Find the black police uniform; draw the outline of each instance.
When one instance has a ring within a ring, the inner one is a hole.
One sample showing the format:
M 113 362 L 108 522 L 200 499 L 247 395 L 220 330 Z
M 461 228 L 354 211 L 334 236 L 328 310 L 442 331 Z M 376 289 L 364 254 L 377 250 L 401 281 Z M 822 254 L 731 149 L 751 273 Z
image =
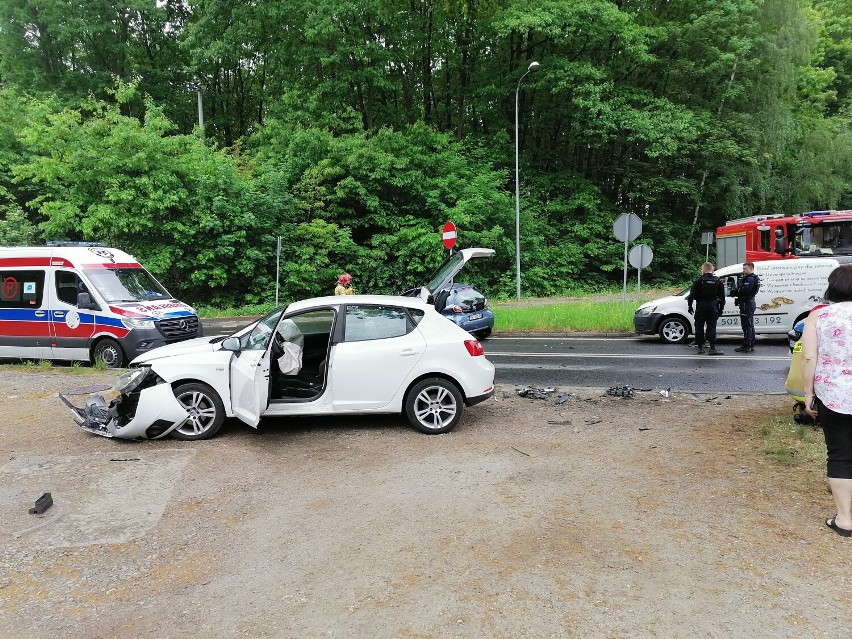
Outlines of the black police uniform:
M 693 313 L 693 304 L 695 304 L 696 343 L 700 354 L 704 352 L 705 339 L 710 344 L 710 355 L 722 354 L 715 349 L 716 339 L 716 324 L 718 317 L 723 311 L 725 303 L 725 289 L 721 279 L 711 273 L 704 274 L 693 283 L 687 298 L 689 312 Z
M 739 352 L 753 352 L 755 339 L 754 322 L 754 316 L 756 308 L 755 296 L 759 290 L 760 284 L 759 277 L 753 273 L 743 277 L 736 288 L 731 292 L 731 296 L 735 298 L 735 303 L 739 308 L 740 322 L 744 337 L 743 345 L 735 350 Z

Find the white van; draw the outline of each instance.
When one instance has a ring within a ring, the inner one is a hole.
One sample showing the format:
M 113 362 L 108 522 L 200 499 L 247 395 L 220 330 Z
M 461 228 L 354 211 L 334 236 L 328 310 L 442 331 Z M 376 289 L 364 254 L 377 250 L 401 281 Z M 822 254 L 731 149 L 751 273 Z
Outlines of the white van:
M 101 362 L 112 368 L 120 367 L 137 356 L 159 346 L 202 336 L 202 328 L 196 312 L 189 306 L 173 298 L 163 286 L 130 255 L 119 250 L 98 245 L 68 242 L 36 247 L 0 248 L 0 358 L 27 358 Z
M 838 264 L 852 262 L 852 258 L 837 257 L 833 258 L 807 258 L 763 261 L 755 262 L 755 273 L 760 277 L 761 283 L 756 299 L 756 309 L 754 319 L 755 333 L 783 336 L 815 306 L 819 303 L 827 287 L 827 276 Z M 695 332 L 694 317 L 688 313 L 687 297 L 689 293 L 688 288 L 679 294 L 658 299 L 644 304 L 638 308 L 634 316 L 634 330 L 640 334 L 658 334 L 662 340 L 671 343 L 683 343 Z M 727 297 L 723 315 L 718 318 L 716 333 L 742 336 L 738 308 L 731 297 Z M 714 273 L 724 281 L 727 295 L 735 288 L 743 274 L 742 263 L 719 269 Z

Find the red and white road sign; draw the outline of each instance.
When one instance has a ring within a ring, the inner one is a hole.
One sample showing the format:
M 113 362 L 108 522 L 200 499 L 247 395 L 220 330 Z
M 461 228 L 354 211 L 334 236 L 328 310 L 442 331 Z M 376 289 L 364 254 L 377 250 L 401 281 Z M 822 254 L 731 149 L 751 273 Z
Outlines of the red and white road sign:
M 448 250 L 452 249 L 455 246 L 457 238 L 456 226 L 451 222 L 447 222 L 443 227 L 442 234 L 442 239 L 444 247 Z

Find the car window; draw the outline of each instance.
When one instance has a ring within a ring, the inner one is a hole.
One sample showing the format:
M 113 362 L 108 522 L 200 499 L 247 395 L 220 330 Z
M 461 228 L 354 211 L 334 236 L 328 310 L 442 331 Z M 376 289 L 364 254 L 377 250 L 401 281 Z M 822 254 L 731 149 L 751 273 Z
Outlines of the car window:
M 412 320 L 415 326 L 418 325 L 425 315 L 425 311 L 417 309 L 412 309 L 408 308 L 408 313 Z
M 26 308 L 33 307 L 37 308 L 41 306 L 44 284 L 44 271 L 0 271 L 0 281 L 2 281 L 2 291 L 0 291 L 0 308 Z
M 58 270 L 55 274 L 56 294 L 58 299 L 68 304 L 76 306 L 78 293 L 89 292 L 78 276 L 75 272 Z
M 344 338 L 347 342 L 379 339 L 397 337 L 404 335 L 409 331 L 408 315 L 403 308 L 395 307 L 356 305 L 347 305 Z
M 485 298 L 478 290 L 473 287 L 466 287 L 459 289 L 455 289 L 447 300 L 447 306 L 459 305 L 464 311 L 477 310 L 484 306 Z
M 244 350 L 265 350 L 284 310 L 282 307 L 272 312 L 260 320 L 251 331 L 242 336 L 241 341 L 241 348 Z

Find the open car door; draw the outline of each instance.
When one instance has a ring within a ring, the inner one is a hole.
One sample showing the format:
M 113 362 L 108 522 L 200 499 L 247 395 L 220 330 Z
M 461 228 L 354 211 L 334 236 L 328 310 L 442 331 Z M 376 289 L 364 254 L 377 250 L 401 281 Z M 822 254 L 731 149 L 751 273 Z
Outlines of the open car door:
M 472 259 L 485 258 L 490 258 L 495 254 L 495 250 L 486 248 L 467 248 L 459 251 L 450 256 L 432 275 L 429 282 L 424 286 L 421 287 L 417 296 L 421 297 L 424 301 L 428 302 L 429 298 L 449 285 L 453 280 L 456 274 L 463 268 L 466 263 Z
M 230 380 L 232 408 L 235 414 L 240 420 L 253 427 L 257 427 L 261 415 L 266 408 L 268 401 L 270 370 L 270 348 L 262 350 L 244 350 L 233 355 L 230 365 L 231 369 Z

